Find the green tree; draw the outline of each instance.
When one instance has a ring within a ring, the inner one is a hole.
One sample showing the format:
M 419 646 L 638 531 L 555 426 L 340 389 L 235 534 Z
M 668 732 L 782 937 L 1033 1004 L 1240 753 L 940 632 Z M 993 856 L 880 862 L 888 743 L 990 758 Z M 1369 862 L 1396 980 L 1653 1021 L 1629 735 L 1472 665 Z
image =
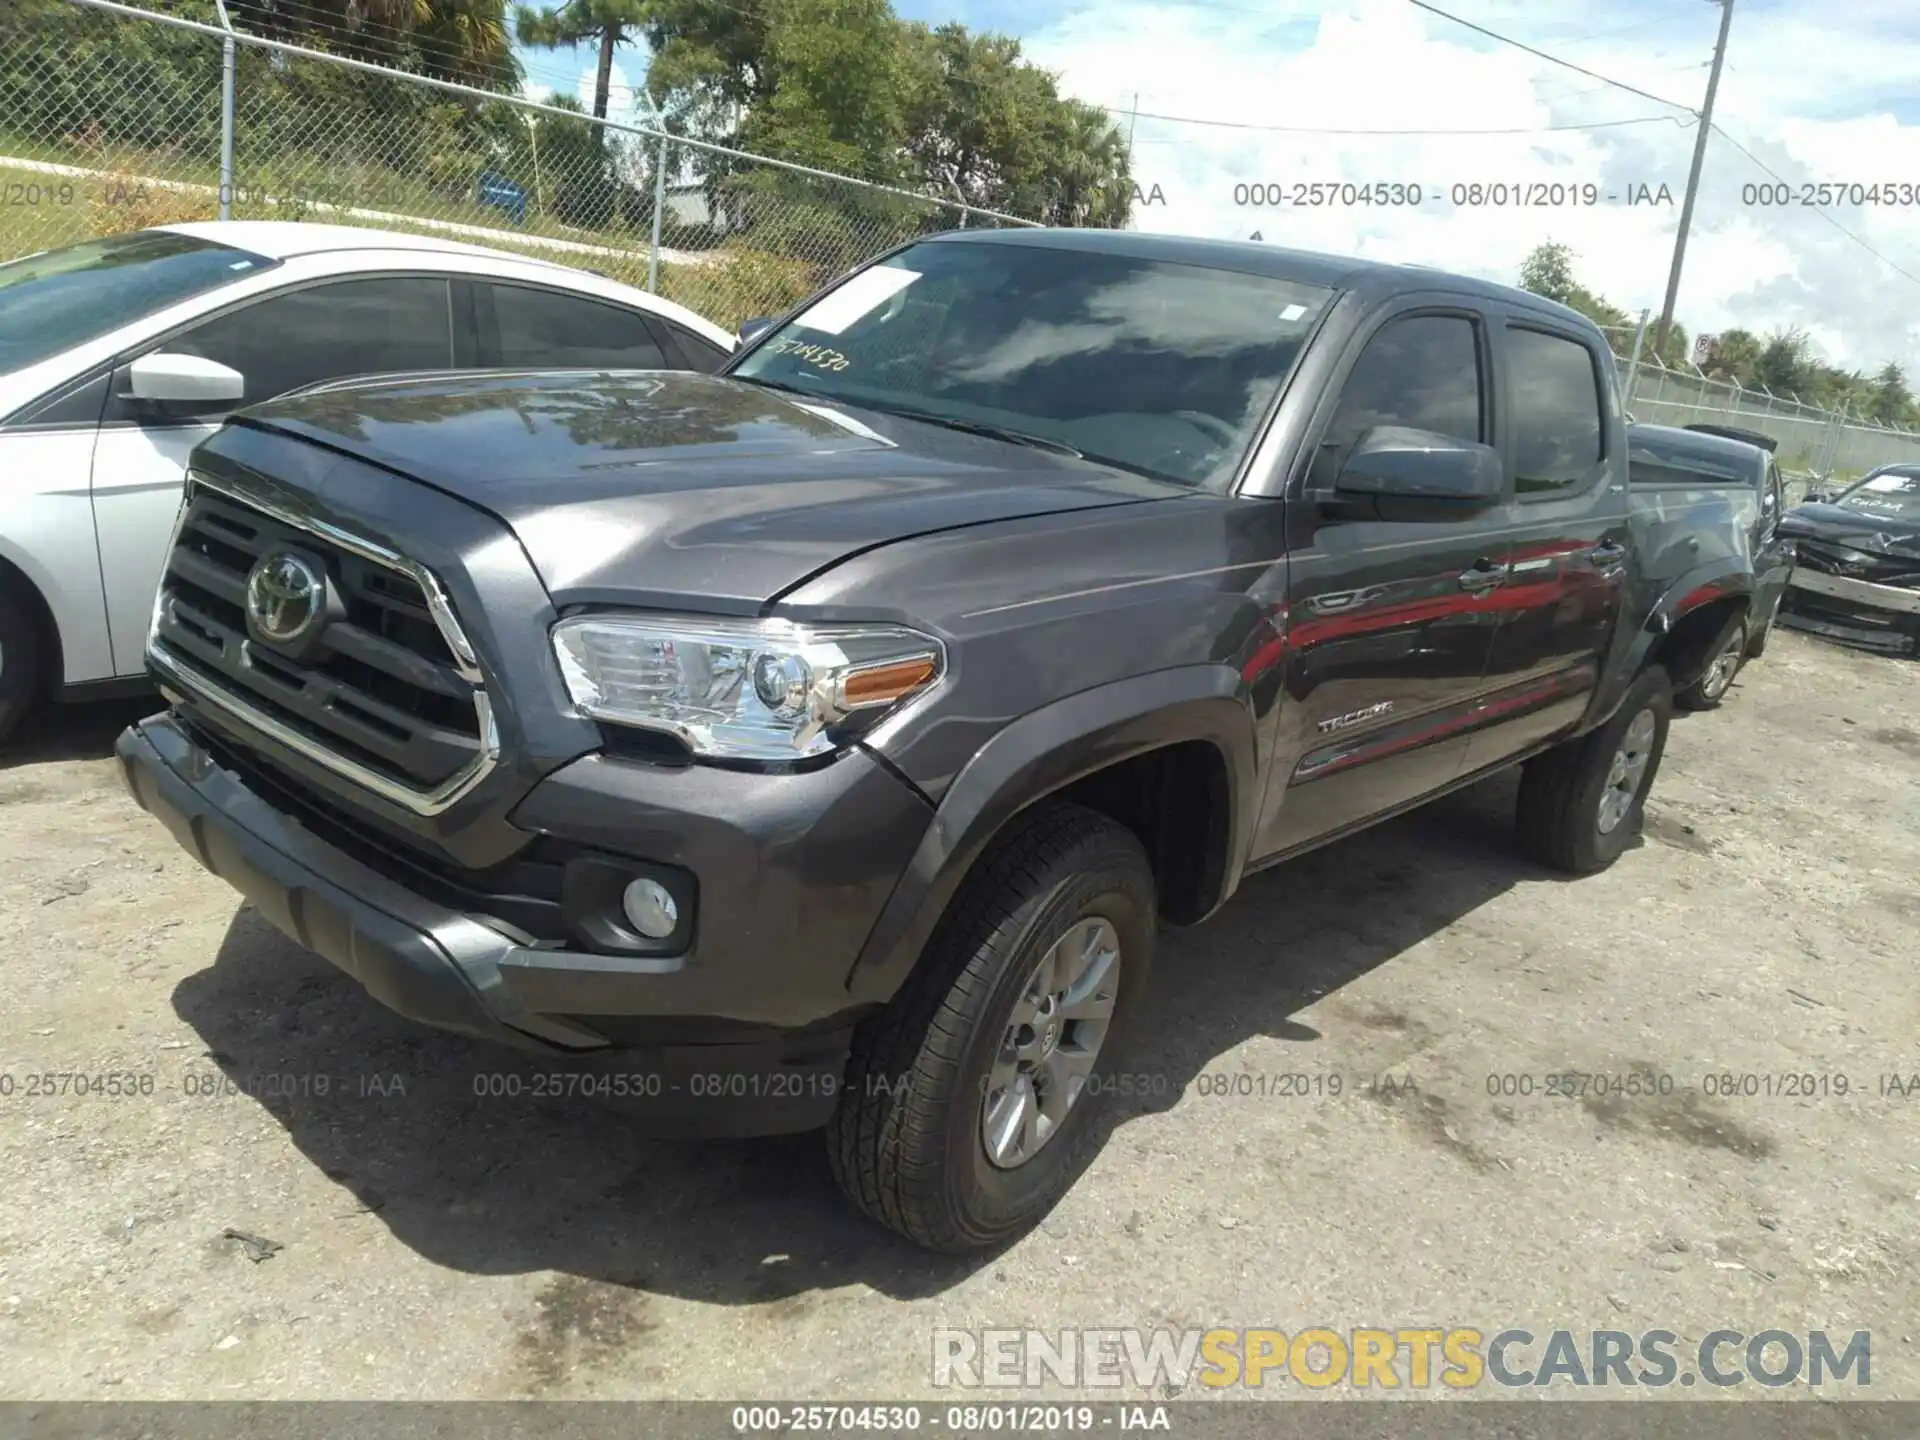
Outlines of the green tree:
M 1748 386 L 1754 384 L 1762 347 L 1760 341 L 1747 330 L 1736 328 L 1721 332 L 1716 336 L 1712 350 L 1702 367 L 1710 376 Z
M 1572 250 L 1566 243 L 1549 241 L 1536 246 L 1523 261 L 1518 281 L 1520 288 L 1565 305 L 1571 305 L 1573 296 L 1578 289 L 1572 273 Z
M 1519 279 L 1519 287 L 1574 309 L 1604 327 L 1623 328 L 1631 322 L 1627 313 L 1579 284 L 1572 271 L 1573 251 L 1563 242 L 1548 241 L 1536 247 L 1523 261 Z
M 615 49 L 638 35 L 651 7 L 646 0 L 566 0 L 556 7 L 542 9 L 523 4 L 516 7 L 513 26 L 521 43 L 534 48 L 559 48 L 591 42 L 599 45 L 592 114 L 597 119 L 606 119 Z
M 1133 182 L 1125 139 L 1107 111 L 1075 100 L 1064 101 L 1048 127 L 1045 167 L 1050 193 L 1041 218 L 1055 225 L 1108 228 L 1124 228 L 1131 211 Z
M 1863 407 L 1867 416 L 1876 423 L 1884 425 L 1903 423 L 1912 415 L 1915 407 L 1914 397 L 1907 384 L 1904 372 L 1898 364 L 1889 362 L 1874 377 Z
M 1771 331 L 1763 342 L 1754 373 L 1754 381 L 1776 395 L 1807 398 L 1806 393 L 1813 388 L 1814 366 L 1810 356 L 1810 343 L 1806 334 L 1797 328 Z

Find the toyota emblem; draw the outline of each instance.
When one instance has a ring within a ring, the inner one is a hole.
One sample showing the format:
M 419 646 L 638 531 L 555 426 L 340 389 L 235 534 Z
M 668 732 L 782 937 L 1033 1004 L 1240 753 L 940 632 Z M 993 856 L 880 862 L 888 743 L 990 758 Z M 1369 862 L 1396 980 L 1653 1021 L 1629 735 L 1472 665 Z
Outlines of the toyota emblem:
M 310 637 L 324 619 L 326 611 L 326 588 L 324 572 L 302 556 L 284 550 L 265 554 L 251 567 L 246 586 L 247 617 L 257 637 L 278 646 L 293 646 Z

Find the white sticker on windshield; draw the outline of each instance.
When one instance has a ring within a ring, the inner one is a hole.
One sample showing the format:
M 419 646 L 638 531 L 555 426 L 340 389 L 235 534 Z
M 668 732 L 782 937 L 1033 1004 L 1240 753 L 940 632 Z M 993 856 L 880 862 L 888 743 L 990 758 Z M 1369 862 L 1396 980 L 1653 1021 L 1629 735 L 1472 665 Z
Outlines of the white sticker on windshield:
M 1904 493 L 1914 484 L 1912 478 L 1895 474 L 1887 474 L 1867 480 L 1861 488 L 1878 493 Z
M 881 266 L 863 272 L 851 278 L 829 295 L 796 318 L 794 324 L 836 335 L 919 278 L 922 273 L 899 268 Z
M 1297 320 L 1307 313 L 1307 307 L 1296 303 L 1287 305 L 1280 313 L 1279 317 L 1282 321 L 1291 322 Z

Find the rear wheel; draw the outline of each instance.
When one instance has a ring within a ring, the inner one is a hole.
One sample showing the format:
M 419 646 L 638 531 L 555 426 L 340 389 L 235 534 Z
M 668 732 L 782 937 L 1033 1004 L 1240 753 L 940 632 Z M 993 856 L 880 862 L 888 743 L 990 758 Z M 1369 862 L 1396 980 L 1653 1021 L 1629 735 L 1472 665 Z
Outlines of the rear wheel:
M 5 743 L 32 709 L 38 693 L 39 657 L 38 639 L 31 617 L 8 590 L 0 587 L 0 743 Z
M 1061 802 L 1042 806 L 985 854 L 961 887 L 909 982 L 889 1006 L 857 1032 L 841 1102 L 828 1131 L 832 1168 L 846 1195 L 866 1214 L 925 1248 L 955 1253 L 995 1246 L 1034 1225 L 1069 1188 L 1094 1151 L 1101 1109 L 1112 1087 L 1102 1083 L 1129 1014 L 1143 990 L 1155 936 L 1155 884 L 1145 855 L 1133 833 L 1094 811 Z
M 1777 593 L 1767 606 L 1765 612 L 1754 624 L 1747 646 L 1746 654 L 1749 659 L 1758 658 L 1764 653 L 1783 595 Z
M 1523 767 L 1517 814 L 1517 836 L 1524 851 L 1539 862 L 1569 873 L 1588 874 L 1607 868 L 1618 858 L 1639 828 L 1644 802 L 1655 778 L 1664 749 L 1672 711 L 1671 683 L 1665 669 L 1652 665 L 1635 680 L 1614 715 L 1601 727 L 1536 757 Z
M 1709 710 L 1717 707 L 1725 697 L 1749 652 L 1749 631 L 1745 617 L 1735 617 L 1726 627 L 1717 639 L 1707 666 L 1691 684 L 1675 692 L 1674 703 L 1680 708 L 1695 711 Z

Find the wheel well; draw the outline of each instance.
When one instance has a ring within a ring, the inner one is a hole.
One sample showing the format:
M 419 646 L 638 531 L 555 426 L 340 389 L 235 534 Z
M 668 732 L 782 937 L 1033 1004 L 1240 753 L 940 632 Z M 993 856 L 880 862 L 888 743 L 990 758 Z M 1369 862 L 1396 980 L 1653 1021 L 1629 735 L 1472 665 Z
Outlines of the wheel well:
M 23 607 L 34 630 L 39 649 L 37 657 L 39 690 L 44 698 L 51 699 L 57 696 L 64 670 L 59 633 L 49 606 L 31 579 L 10 561 L 0 557 L 0 591 L 13 598 Z
M 1051 797 L 1073 801 L 1106 815 L 1132 831 L 1143 844 L 1153 868 L 1162 917 L 1173 924 L 1194 924 L 1217 904 L 1223 888 L 1229 847 L 1231 810 L 1227 764 L 1217 747 L 1205 741 L 1189 741 L 1151 750 L 1082 777 Z
M 1712 647 L 1730 620 L 1747 612 L 1750 598 L 1741 595 L 1725 597 L 1702 605 L 1680 618 L 1655 646 L 1649 656 L 1650 663 L 1660 663 L 1667 669 L 1677 691 L 1697 680 L 1712 658 Z

